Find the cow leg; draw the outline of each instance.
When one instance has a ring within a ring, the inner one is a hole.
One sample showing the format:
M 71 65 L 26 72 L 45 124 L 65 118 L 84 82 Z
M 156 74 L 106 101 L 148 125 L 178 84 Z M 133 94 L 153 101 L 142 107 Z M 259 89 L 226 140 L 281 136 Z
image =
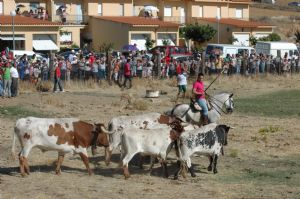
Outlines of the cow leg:
M 89 166 L 89 160 L 87 154 L 83 153 L 79 153 L 80 156 L 86 167 L 88 171 L 88 174 L 91 175 L 92 175 L 92 171 Z
M 176 171 L 174 175 L 174 180 L 178 180 L 178 177 L 181 170 L 181 161 L 179 160 L 178 159 L 176 163 L 178 168 Z
M 106 147 L 105 150 L 105 164 L 108 166 L 110 163 L 111 156 L 112 154 L 112 150 L 109 149 L 109 147 Z
M 144 169 L 143 164 L 144 166 L 145 156 L 141 155 L 140 155 L 140 160 L 139 165 L 140 169 Z M 152 156 L 151 157 L 152 159 Z
M 122 162 L 123 164 L 123 168 L 125 179 L 127 179 L 131 176 L 130 175 L 128 167 L 128 164 L 132 158 L 133 158 L 136 153 L 132 153 L 130 154 L 128 153 L 124 156 L 124 153 L 122 156 L 125 158 L 123 158 Z M 122 151 L 123 153 L 123 148 Z
M 213 172 L 214 174 L 218 173 L 217 169 L 217 165 L 218 155 L 214 155 L 213 166 Z
M 60 175 L 61 173 L 61 168 L 60 168 L 64 159 L 64 156 L 65 154 L 58 153 L 58 158 L 56 170 L 56 175 Z
M 161 161 L 161 165 L 163 169 L 163 171 L 165 175 L 166 178 L 170 177 L 169 176 L 168 172 L 167 167 L 166 161 L 162 160 Z
M 25 170 L 24 160 L 23 155 L 22 157 L 19 153 L 19 160 L 20 168 L 20 172 L 22 176 L 22 177 L 26 177 Z
M 30 174 L 30 171 L 27 158 L 29 154 L 29 153 L 33 146 L 27 145 L 25 145 L 20 153 L 19 157 L 20 163 L 20 170 L 22 177 L 25 177 L 25 173 Z
M 209 159 L 209 165 L 207 169 L 208 171 L 212 171 L 213 157 L 214 156 L 210 156 L 208 157 Z

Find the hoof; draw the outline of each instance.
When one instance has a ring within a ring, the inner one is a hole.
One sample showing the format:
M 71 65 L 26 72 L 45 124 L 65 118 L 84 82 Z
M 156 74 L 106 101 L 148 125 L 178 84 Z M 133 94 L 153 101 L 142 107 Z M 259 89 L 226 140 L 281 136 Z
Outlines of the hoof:
M 130 175 L 124 175 L 125 179 L 126 180 L 130 178 Z
M 192 173 L 191 176 L 191 177 L 195 178 L 193 177 L 196 177 L 196 174 Z
M 210 171 L 212 171 L 212 166 L 208 166 L 207 170 Z
M 24 178 L 28 176 L 24 173 L 21 173 L 21 177 Z
M 178 176 L 174 176 L 173 180 L 174 178 L 174 180 L 178 180 Z
M 106 166 L 109 166 L 110 165 L 110 161 L 105 161 Z
M 215 174 L 219 172 L 216 170 L 213 171 L 214 175 Z

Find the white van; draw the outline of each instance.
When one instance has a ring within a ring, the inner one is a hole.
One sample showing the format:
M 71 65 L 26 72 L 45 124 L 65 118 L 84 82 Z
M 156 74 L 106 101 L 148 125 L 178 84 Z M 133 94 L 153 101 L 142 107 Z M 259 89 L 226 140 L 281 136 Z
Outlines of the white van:
M 299 56 L 299 52 L 296 45 L 294 43 L 282 42 L 266 42 L 258 41 L 256 44 L 255 48 L 257 53 L 259 54 L 262 53 L 267 55 L 271 55 L 274 57 L 282 57 L 287 53 L 289 58 L 291 58 L 293 56 Z
M 205 54 L 205 58 L 207 59 L 213 55 L 219 55 L 222 57 L 226 57 L 227 54 L 233 55 L 239 54 L 244 55 L 242 54 L 247 53 L 249 56 L 251 53 L 255 53 L 255 49 L 251 47 L 247 46 L 242 46 L 226 44 L 208 44 L 206 48 Z
M 13 52 L 13 57 L 18 59 L 20 57 L 24 55 L 25 53 L 29 59 L 30 58 L 34 55 L 32 54 L 36 54 L 37 59 L 42 60 L 45 58 L 45 57 L 40 54 L 33 51 L 17 50 L 11 50 L 12 54 Z

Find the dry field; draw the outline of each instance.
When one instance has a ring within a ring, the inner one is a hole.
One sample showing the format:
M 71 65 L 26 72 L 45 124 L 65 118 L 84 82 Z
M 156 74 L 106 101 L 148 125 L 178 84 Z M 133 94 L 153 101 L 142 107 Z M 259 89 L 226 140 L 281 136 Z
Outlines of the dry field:
M 141 198 L 233 198 L 268 198 L 272 199 L 293 198 L 300 198 L 300 115 L 285 117 L 262 116 L 259 109 L 250 114 L 240 113 L 238 103 L 239 99 L 264 95 L 278 91 L 300 90 L 300 75 L 289 77 L 259 77 L 251 78 L 231 77 L 221 77 L 209 90 L 210 94 L 220 91 L 233 91 L 237 106 L 234 114 L 222 116 L 221 122 L 235 127 L 229 134 L 228 146 L 225 147 L 225 156 L 220 157 L 218 167 L 218 175 L 207 171 L 208 159 L 204 157 L 193 157 L 192 161 L 195 165 L 197 177 L 192 179 L 189 175 L 186 179 L 181 177 L 178 181 L 173 180 L 171 175 L 168 180 L 161 176 L 160 166 L 156 165 L 151 177 L 146 169 L 142 170 L 132 165 L 130 169 L 132 175 L 130 179 L 124 180 L 121 168 L 118 167 L 118 151 L 113 154 L 113 163 L 109 166 L 105 166 L 103 159 L 104 152 L 102 148 L 98 148 L 99 155 L 90 158 L 91 166 L 94 170 L 94 176 L 89 177 L 79 156 L 67 155 L 63 164 L 61 176 L 56 176 L 54 171 L 57 155 L 56 151 L 43 153 L 37 149 L 32 150 L 29 157 L 29 164 L 31 168 L 31 173 L 27 178 L 22 178 L 18 170 L 18 161 L 11 158 L 11 146 L 13 127 L 17 118 L 27 115 L 37 115 L 51 117 L 78 117 L 86 121 L 107 123 L 112 117 L 127 114 L 132 115 L 155 111 L 160 112 L 167 110 L 173 106 L 177 90 L 173 81 L 168 80 L 158 81 L 135 80 L 133 89 L 121 91 L 118 86 L 110 86 L 105 83 L 99 87 L 90 82 L 86 85 L 75 84 L 67 87 L 67 93 L 38 93 L 31 87 L 23 83 L 20 96 L 12 99 L 0 99 L 0 199 L 13 198 L 17 199 L 78 198 L 126 198 L 130 199 Z M 145 90 L 150 88 L 158 88 L 167 93 L 156 99 L 145 99 Z M 171 154 L 169 163 L 170 173 L 175 171 L 175 160 Z M 210 82 L 213 78 L 208 78 L 206 84 Z

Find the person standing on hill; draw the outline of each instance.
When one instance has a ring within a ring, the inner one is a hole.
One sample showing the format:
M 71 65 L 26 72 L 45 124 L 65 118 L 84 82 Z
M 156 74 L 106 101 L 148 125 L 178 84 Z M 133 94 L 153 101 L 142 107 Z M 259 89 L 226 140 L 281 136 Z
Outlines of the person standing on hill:
M 187 81 L 186 72 L 185 74 L 183 70 L 180 72 L 182 73 L 177 76 L 178 92 L 176 100 L 176 104 L 178 99 L 179 99 L 180 93 L 183 93 L 182 97 L 184 100 L 186 93 Z
M 11 82 L 11 97 L 16 97 L 18 93 L 18 87 L 19 75 L 18 71 L 16 67 L 17 67 L 15 63 L 14 63 L 10 70 L 12 84 Z
M 57 92 L 57 85 L 58 85 L 61 92 L 63 92 L 63 89 L 60 81 L 61 75 L 61 70 L 59 65 L 57 64 L 54 69 L 54 85 L 53 92 Z
M 125 80 L 123 86 L 125 89 L 127 81 L 129 80 L 130 84 L 129 88 L 133 87 L 132 86 L 131 75 L 131 70 L 130 61 L 131 61 L 128 57 L 126 64 L 124 66 L 124 74 Z
M 10 71 L 11 67 L 11 60 L 10 60 L 4 65 L 3 72 L 3 82 L 4 96 L 3 94 L 4 98 L 6 95 L 9 99 L 11 96 L 11 75 Z

